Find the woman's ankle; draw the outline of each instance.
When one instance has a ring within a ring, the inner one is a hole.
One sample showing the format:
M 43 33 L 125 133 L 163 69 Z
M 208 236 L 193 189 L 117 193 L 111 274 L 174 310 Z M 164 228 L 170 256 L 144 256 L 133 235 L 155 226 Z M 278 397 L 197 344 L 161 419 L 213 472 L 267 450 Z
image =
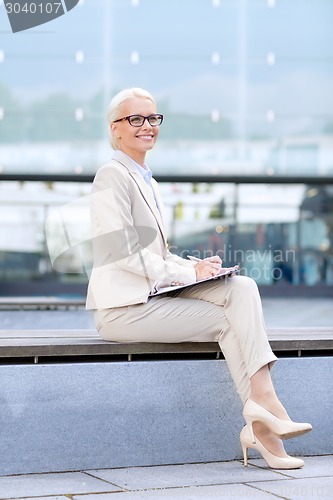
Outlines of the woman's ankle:
M 250 399 L 258 404 L 264 408 L 275 416 L 283 420 L 291 420 L 286 410 L 283 405 L 277 397 L 276 394 L 266 393 L 262 394 L 251 394 Z

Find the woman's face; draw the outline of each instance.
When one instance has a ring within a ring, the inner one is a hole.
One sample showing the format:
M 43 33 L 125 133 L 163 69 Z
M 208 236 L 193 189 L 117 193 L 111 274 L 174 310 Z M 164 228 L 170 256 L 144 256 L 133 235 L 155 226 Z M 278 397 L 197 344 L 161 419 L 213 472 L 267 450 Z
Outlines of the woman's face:
M 141 127 L 131 126 L 127 119 L 122 121 L 118 121 L 111 124 L 111 129 L 117 140 L 119 149 L 123 151 L 140 164 L 144 163 L 145 156 L 147 151 L 153 148 L 157 139 L 159 132 L 159 126 L 152 127 L 146 119 Z M 156 113 L 156 107 L 149 99 L 140 97 L 131 97 L 121 104 L 119 118 L 135 115 L 149 116 Z

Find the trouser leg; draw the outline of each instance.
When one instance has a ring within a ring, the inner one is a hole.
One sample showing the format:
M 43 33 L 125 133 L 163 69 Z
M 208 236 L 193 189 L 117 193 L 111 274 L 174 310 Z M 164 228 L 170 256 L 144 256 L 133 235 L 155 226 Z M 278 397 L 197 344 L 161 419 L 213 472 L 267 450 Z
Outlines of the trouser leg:
M 227 363 L 238 393 L 244 403 L 250 395 L 250 378 L 263 366 L 267 364 L 271 366 L 277 358 L 272 351 L 267 337 L 259 292 L 256 284 L 252 279 L 241 276 L 234 276 L 225 280 L 217 280 L 183 290 L 179 296 L 210 302 L 223 308 L 227 322 L 218 340 L 220 346 Z
M 125 342 L 154 342 L 173 343 L 190 341 L 197 342 L 217 342 L 222 332 L 228 325 L 223 308 L 212 303 L 196 300 L 189 298 L 173 297 L 161 295 L 150 299 L 147 303 L 99 311 L 95 311 L 95 322 L 101 336 L 106 340 Z
M 260 298 L 255 282 L 249 278 L 237 276 L 224 280 L 211 281 L 151 299 L 148 303 L 95 312 L 96 322 L 101 336 L 107 340 L 130 342 L 151 342 L 218 341 L 229 368 L 237 390 L 243 402 L 250 396 L 250 377 L 263 366 L 276 360 L 267 340 Z

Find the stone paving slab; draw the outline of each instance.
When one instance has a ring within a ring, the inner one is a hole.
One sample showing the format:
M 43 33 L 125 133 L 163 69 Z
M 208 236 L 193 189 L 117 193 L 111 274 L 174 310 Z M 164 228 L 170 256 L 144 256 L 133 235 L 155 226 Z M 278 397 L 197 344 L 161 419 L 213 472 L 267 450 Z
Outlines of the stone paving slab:
M 199 486 L 230 483 L 238 483 L 252 481 L 274 480 L 278 477 L 285 477 L 274 471 L 257 467 L 244 467 L 241 461 L 233 461 L 229 462 L 223 462 L 192 464 L 149 467 L 138 467 L 115 469 L 88 471 L 95 477 L 103 479 L 124 489 L 131 490 L 136 490 L 156 488 L 172 488 L 194 486 Z
M 64 473 L 54 473 L 34 474 L 11 476 L 4 476 L 0 477 L 0 500 L 16 499 L 24 497 L 25 500 L 29 497 L 38 497 L 52 495 L 60 496 L 68 494 L 80 494 L 119 491 L 120 488 L 93 477 L 83 472 L 68 472 Z
M 284 327 L 305 326 L 310 327 L 333 326 L 333 302 L 332 298 L 319 298 L 311 297 L 307 298 L 291 297 L 287 298 L 277 297 L 272 298 L 263 298 L 262 301 L 264 316 L 267 327 Z
M 43 497 L 37 496 L 39 497 L 24 497 L 24 499 L 22 500 L 68 500 L 69 497 L 67 496 L 49 496 Z M 80 496 L 81 500 L 87 497 L 84 497 Z M 16 499 L 19 500 L 21 499 Z M 15 498 L 14 500 L 16 500 Z
M 278 481 L 258 483 L 254 483 L 251 485 L 257 487 L 269 494 L 274 494 L 282 498 L 290 500 L 323 500 L 327 499 L 332 500 L 333 496 L 333 476 L 322 478 L 322 477 Z
M 90 311 L 80 310 L 14 310 L 0 310 L 0 321 L 1 329 L 16 329 L 33 328 L 37 329 L 50 328 L 64 329 L 72 328 L 77 329 L 94 328 L 93 314 Z
M 285 327 L 304 326 L 308 327 L 327 326 L 333 326 L 333 300 L 330 298 L 286 298 L 276 297 L 274 298 L 263 298 L 262 302 L 265 320 L 267 327 Z M 1 329 L 14 329 L 31 328 L 32 324 L 35 329 L 51 328 L 64 329 L 72 328 L 77 329 L 94 328 L 93 313 L 83 309 L 69 310 L 0 310 L 0 321 Z
M 20 475 L 22 476 L 0 476 L 0 500 L 83 500 L 148 500 L 164 498 L 171 500 L 250 499 L 257 499 L 312 500 L 333 499 L 333 455 L 328 456 L 305 457 L 305 467 L 299 470 L 281 471 L 269 469 L 261 459 L 252 459 L 249 467 L 245 468 L 240 461 L 147 467 L 137 467 L 117 469 L 93 470 L 77 472 Z
M 251 486 L 239 484 L 223 485 L 176 488 L 131 492 L 126 492 L 119 494 L 106 494 L 94 495 L 74 496 L 72 500 L 153 500 L 157 499 L 182 500 L 234 500 L 265 499 L 276 500 L 282 497 L 278 497 L 273 494 L 269 494 Z M 48 500 L 54 500 L 52 498 Z

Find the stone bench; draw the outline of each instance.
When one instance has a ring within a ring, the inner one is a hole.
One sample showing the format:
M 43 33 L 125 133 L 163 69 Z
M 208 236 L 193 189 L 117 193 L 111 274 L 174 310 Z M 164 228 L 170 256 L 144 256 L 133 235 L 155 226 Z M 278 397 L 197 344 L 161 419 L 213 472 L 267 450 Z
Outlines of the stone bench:
M 0 474 L 12 474 L 197 462 L 228 460 L 241 458 L 239 434 L 243 424 L 241 403 L 236 393 L 226 365 L 217 343 L 117 343 L 102 341 L 95 330 L 1 330 L 0 335 L 0 416 L 1 420 L 0 443 L 3 459 L 0 464 Z M 280 359 L 272 373 L 277 391 L 294 420 L 309 420 L 314 426 L 313 433 L 287 442 L 287 449 L 291 454 L 316 455 L 332 453 L 333 445 L 331 395 L 333 391 L 333 328 L 281 328 L 268 330 L 269 339 L 273 350 Z
M 4 309 L 7 310 L 27 310 L 32 309 L 36 310 L 45 309 L 62 309 L 81 308 L 85 306 L 85 297 L 70 297 L 48 296 L 24 296 L 4 297 L 0 296 L 0 310 Z
M 165 355 L 174 356 L 191 356 L 212 354 L 219 358 L 221 357 L 219 345 L 213 342 L 153 343 L 121 343 L 104 341 L 99 336 L 96 330 L 83 329 L 77 330 L 72 329 L 66 330 L 0 330 L 0 358 L 33 358 L 36 363 L 39 358 L 75 356 L 83 362 L 85 357 L 98 356 L 122 356 L 129 361 L 151 355 L 156 357 Z M 295 327 L 291 328 L 268 328 L 268 335 L 272 349 L 279 357 L 279 353 L 293 353 L 299 356 L 317 355 L 321 352 L 332 356 L 333 350 L 333 328 L 327 327 L 310 328 L 304 327 Z

